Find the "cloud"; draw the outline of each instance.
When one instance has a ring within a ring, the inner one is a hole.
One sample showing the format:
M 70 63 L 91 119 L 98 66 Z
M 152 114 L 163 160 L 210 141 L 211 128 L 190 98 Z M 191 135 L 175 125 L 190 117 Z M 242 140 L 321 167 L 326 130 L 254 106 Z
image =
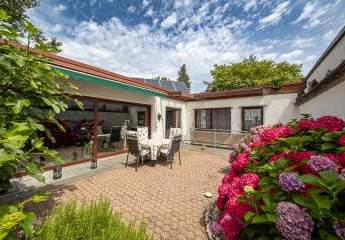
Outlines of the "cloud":
M 55 36 L 63 42 L 63 51 L 61 55 L 129 76 L 138 77 L 150 77 L 160 75 L 167 76 L 172 79 L 176 79 L 178 69 L 184 62 L 187 66 L 187 70 L 192 80 L 192 88 L 194 92 L 204 90 L 202 80 L 211 81 L 210 71 L 215 64 L 223 64 L 239 61 L 253 53 L 261 59 L 271 59 L 277 61 L 288 61 L 296 63 L 303 63 L 305 73 L 311 67 L 311 63 L 317 59 L 325 45 L 337 32 L 340 27 L 340 16 L 345 17 L 345 13 L 333 14 L 334 20 L 329 16 L 327 22 L 319 7 L 313 10 L 323 25 L 332 26 L 326 29 L 316 28 L 308 32 L 302 28 L 310 24 L 313 15 L 309 15 L 307 10 L 301 19 L 292 24 L 292 20 L 285 16 L 290 12 L 299 19 L 305 8 L 305 4 L 297 4 L 284 0 L 277 5 L 275 1 L 257 0 L 255 5 L 248 5 L 246 10 L 245 5 L 250 2 L 239 2 L 177 0 L 168 3 L 164 1 L 159 5 L 148 0 L 135 4 L 127 4 L 124 9 L 129 12 L 134 11 L 138 14 L 133 24 L 133 14 L 119 14 L 115 11 L 100 19 L 86 14 L 81 18 L 75 12 L 90 6 L 81 0 L 61 8 L 54 5 L 49 1 L 42 1 L 41 7 L 29 10 L 28 14 L 33 22 L 40 27 L 50 37 Z M 335 3 L 324 7 L 335 12 Z M 264 31 L 256 31 L 270 26 Z M 52 11 L 56 7 L 61 10 Z M 97 4 L 101 1 L 92 0 Z M 116 5 L 117 1 L 112 2 Z
M 174 12 L 162 21 L 161 26 L 163 28 L 167 28 L 171 27 L 177 23 L 177 16 L 176 12 Z
M 147 7 L 150 3 L 150 1 L 148 0 L 143 0 L 143 8 Z
M 134 6 L 129 6 L 127 10 L 129 11 L 127 12 L 134 13 L 136 11 L 136 7 Z
M 257 1 L 255 0 L 248 0 L 244 6 L 244 9 L 246 12 L 250 10 L 250 9 L 254 9 L 255 10 L 257 6 Z
M 270 25 L 272 25 L 278 23 L 281 19 L 284 14 L 286 14 L 288 7 L 290 3 L 289 1 L 285 1 L 285 2 L 280 3 L 277 7 L 272 10 L 271 14 L 264 17 L 259 20 L 259 25 L 260 23 L 259 29 L 262 29 Z
M 66 6 L 61 4 L 58 5 L 54 7 L 53 6 L 53 11 L 56 12 L 60 12 L 66 10 Z
M 149 8 L 147 12 L 146 11 L 145 16 L 151 16 L 149 17 L 153 16 L 154 12 L 152 8 Z
M 316 39 L 312 37 L 305 38 L 297 37 L 295 39 L 291 41 L 291 46 L 294 47 L 299 48 L 303 47 L 303 48 L 315 46 L 315 43 Z
M 334 2 L 334 5 L 330 4 L 322 5 L 317 3 L 319 2 L 315 2 L 309 1 L 311 2 L 307 2 L 303 9 L 302 13 L 300 15 L 296 20 L 291 23 L 295 24 L 304 22 L 303 28 L 308 29 L 313 28 L 317 26 L 322 23 L 322 19 L 325 15 L 326 14 L 330 14 L 331 12 L 334 8 L 339 2 Z
M 298 58 L 303 55 L 304 52 L 301 50 L 295 50 L 288 53 L 282 54 L 278 57 L 282 60 L 285 61 L 294 61 L 299 60 Z

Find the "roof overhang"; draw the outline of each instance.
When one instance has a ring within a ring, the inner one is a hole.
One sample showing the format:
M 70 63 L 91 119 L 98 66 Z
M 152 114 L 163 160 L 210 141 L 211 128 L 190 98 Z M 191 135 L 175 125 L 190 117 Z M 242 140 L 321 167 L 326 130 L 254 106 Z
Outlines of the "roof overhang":
M 96 84 L 111 88 L 116 89 L 124 90 L 146 95 L 162 97 L 166 97 L 166 94 L 161 92 L 152 90 L 153 89 L 146 88 L 117 81 L 86 73 L 65 68 L 58 66 L 52 65 L 53 68 L 57 69 L 62 72 L 71 79 L 77 81 L 85 82 L 93 84 Z

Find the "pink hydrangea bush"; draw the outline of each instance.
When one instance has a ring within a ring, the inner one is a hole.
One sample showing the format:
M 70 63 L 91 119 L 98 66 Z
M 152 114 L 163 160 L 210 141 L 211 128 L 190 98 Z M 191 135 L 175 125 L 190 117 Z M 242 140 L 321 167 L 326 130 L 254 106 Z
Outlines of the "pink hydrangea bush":
M 228 240 L 243 239 L 255 239 L 264 238 L 269 239 L 282 238 L 290 240 L 299 239 L 344 239 L 345 205 L 345 120 L 332 116 L 324 116 L 317 119 L 303 118 L 298 121 L 293 121 L 288 124 L 269 127 L 258 127 L 251 130 L 251 135 L 248 141 L 237 144 L 236 150 L 229 155 L 230 170 L 224 177 L 218 189 L 217 207 L 220 211 L 217 222 L 213 224 L 214 233 L 223 237 Z

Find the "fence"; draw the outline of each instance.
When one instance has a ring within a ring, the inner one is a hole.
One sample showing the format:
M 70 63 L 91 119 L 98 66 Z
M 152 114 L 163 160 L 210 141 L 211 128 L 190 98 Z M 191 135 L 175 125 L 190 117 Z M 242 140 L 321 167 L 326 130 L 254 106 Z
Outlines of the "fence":
M 218 129 L 214 129 L 210 130 L 202 129 L 190 128 L 190 135 L 189 133 L 190 139 L 188 140 L 184 139 L 192 144 L 202 145 L 215 147 L 226 148 L 230 148 L 232 144 L 233 144 L 237 142 L 246 136 L 246 134 L 241 132 L 227 131 Z

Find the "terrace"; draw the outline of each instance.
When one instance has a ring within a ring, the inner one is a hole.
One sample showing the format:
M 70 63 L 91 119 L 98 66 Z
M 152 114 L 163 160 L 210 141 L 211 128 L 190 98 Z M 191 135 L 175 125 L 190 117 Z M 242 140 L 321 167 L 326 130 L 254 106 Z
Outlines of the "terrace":
M 21 185 L 22 191 L 9 196 L 0 200 L 2 202 L 23 198 L 30 194 L 30 190 L 43 190 L 51 193 L 52 197 L 49 201 L 33 207 L 34 212 L 41 216 L 59 203 L 72 199 L 79 201 L 88 201 L 104 198 L 109 199 L 114 210 L 120 212 L 127 221 L 138 220 L 145 222 L 155 239 L 206 239 L 204 216 L 204 211 L 215 199 L 217 187 L 227 168 L 227 151 L 213 148 L 202 149 L 196 146 L 183 145 L 181 151 L 182 165 L 175 163 L 172 168 L 163 160 L 158 162 L 154 168 L 151 164 L 141 165 L 136 173 L 132 164 L 125 168 L 126 155 L 122 154 L 99 160 L 97 170 L 91 170 L 89 162 L 63 168 L 63 178 L 53 181 L 52 171 L 45 172 L 46 184 L 41 184 L 32 178 L 27 176 L 16 179 Z M 211 192 L 214 197 L 208 198 L 204 197 L 205 192 Z

